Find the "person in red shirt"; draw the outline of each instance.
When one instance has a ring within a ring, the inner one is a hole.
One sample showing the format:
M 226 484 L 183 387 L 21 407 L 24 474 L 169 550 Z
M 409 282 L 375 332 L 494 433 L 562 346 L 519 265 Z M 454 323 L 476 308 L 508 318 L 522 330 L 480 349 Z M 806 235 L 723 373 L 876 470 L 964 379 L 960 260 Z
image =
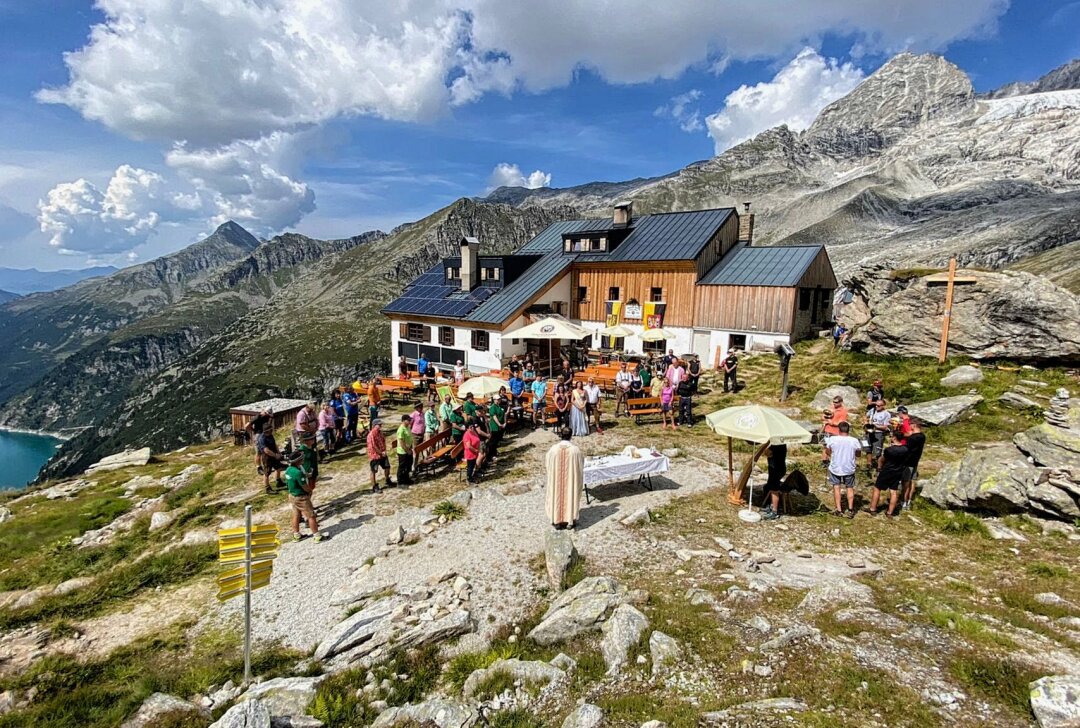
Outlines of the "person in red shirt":
M 902 405 L 897 408 L 897 413 L 899 417 L 899 422 L 895 430 L 899 436 L 899 441 L 901 445 L 906 445 L 908 436 L 912 434 L 913 431 L 911 418 L 908 413 L 907 407 Z
M 467 482 L 472 483 L 477 482 L 476 477 L 476 473 L 483 462 L 482 447 L 481 448 L 482 438 L 478 431 L 476 423 L 474 422 L 469 424 L 462 440 L 464 458 L 466 462 L 466 468 Z
M 371 490 L 376 493 L 380 491 L 376 481 L 376 473 L 380 468 L 384 471 L 386 487 L 391 487 L 395 485 L 391 478 L 390 471 L 390 462 L 388 457 L 386 441 L 381 429 L 381 420 L 375 418 L 371 424 L 371 428 L 366 439 L 367 454 L 369 461 Z

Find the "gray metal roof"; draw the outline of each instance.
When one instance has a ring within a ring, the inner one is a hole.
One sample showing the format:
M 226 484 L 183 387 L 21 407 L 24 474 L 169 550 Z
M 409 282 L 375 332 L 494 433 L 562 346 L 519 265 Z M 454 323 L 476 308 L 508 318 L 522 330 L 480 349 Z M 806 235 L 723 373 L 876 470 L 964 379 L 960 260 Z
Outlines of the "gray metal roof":
M 557 245 L 532 265 L 516 279 L 466 316 L 464 320 L 485 323 L 499 324 L 503 322 L 531 300 L 547 283 L 561 276 L 574 260 L 574 256 L 562 253 L 561 236 L 555 240 Z
M 631 233 L 610 253 L 593 253 L 581 254 L 577 260 L 583 262 L 616 261 L 647 261 L 694 260 L 727 219 L 734 214 L 734 208 L 719 208 L 707 210 L 652 214 L 633 219 Z
M 811 246 L 740 246 L 726 255 L 697 282 L 701 285 L 732 285 L 790 287 L 796 285 L 819 253 L 823 250 L 823 245 Z

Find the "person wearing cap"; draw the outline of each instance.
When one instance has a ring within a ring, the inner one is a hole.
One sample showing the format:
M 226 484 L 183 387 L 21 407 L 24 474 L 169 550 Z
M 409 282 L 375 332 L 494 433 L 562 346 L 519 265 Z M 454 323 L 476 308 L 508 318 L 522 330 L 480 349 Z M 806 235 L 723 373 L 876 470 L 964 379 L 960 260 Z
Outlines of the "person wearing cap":
M 319 470 L 318 472 L 319 459 L 317 451 L 315 449 L 315 442 L 316 438 L 314 433 L 299 431 L 295 432 L 295 438 L 298 442 L 297 450 L 302 456 L 301 468 L 304 472 L 312 489 L 318 480 Z
M 397 444 L 395 450 L 398 462 L 397 481 L 401 486 L 411 484 L 411 474 L 413 459 L 413 448 L 415 444 L 415 439 L 412 432 L 412 416 L 403 413 L 396 435 Z
M 466 430 L 467 424 L 466 420 L 462 413 L 462 406 L 460 403 L 452 406 L 449 422 L 451 430 L 451 436 L 455 443 L 461 443 Z
M 470 392 L 466 394 L 462 407 L 463 413 L 466 423 L 474 423 L 478 422 L 478 406 L 476 403 L 474 394 Z
M 319 530 L 314 507 L 311 500 L 311 496 L 314 486 L 302 469 L 304 455 L 299 451 L 292 454 L 289 461 L 289 465 L 284 474 L 285 485 L 287 489 L 292 516 L 291 520 L 293 533 L 292 538 L 295 543 L 303 539 L 300 530 L 301 519 L 305 520 L 313 535 L 313 541 L 318 542 L 324 541 L 325 537 Z
M 501 442 L 502 437 L 506 426 L 506 413 L 504 408 L 497 397 L 493 395 L 490 399 L 490 403 L 488 407 L 488 420 L 487 420 L 489 436 L 485 461 L 494 461 L 498 446 Z
M 423 434 L 424 440 L 430 440 L 440 429 L 440 423 L 435 407 L 429 406 L 424 411 L 424 432 Z
M 257 472 L 263 475 L 263 449 L 260 443 L 261 437 L 264 432 L 273 432 L 274 419 L 271 410 L 263 408 L 255 418 L 247 424 L 245 428 L 254 443 L 255 461 Z
M 884 400 L 883 381 L 879 378 L 874 380 L 871 387 L 868 391 L 866 397 L 866 417 L 869 421 L 875 410 L 875 403 L 880 400 Z
M 422 441 L 424 438 L 426 426 L 424 408 L 423 402 L 416 402 L 413 407 L 413 411 L 410 416 L 410 430 L 415 440 L 418 442 Z
M 367 454 L 369 461 L 371 490 L 376 493 L 380 491 L 376 481 L 376 474 L 380 468 L 384 471 L 386 487 L 392 487 L 395 483 L 391 480 L 390 467 L 385 438 L 381 430 L 382 421 L 377 418 L 372 420 L 370 430 L 366 439 Z
M 308 402 L 300 410 L 297 414 L 295 422 L 295 432 L 311 433 L 314 437 L 318 427 L 318 415 L 315 402 Z M 294 434 L 293 441 L 294 448 L 299 447 L 300 441 Z
M 823 442 L 827 444 L 829 438 L 839 434 L 839 426 L 841 422 L 848 422 L 848 413 L 844 405 L 842 396 L 837 395 L 832 398 L 831 406 L 823 410 L 822 416 L 823 430 L 824 437 Z M 827 466 L 829 462 L 827 452 L 827 448 L 823 448 L 822 455 L 822 461 L 823 465 Z

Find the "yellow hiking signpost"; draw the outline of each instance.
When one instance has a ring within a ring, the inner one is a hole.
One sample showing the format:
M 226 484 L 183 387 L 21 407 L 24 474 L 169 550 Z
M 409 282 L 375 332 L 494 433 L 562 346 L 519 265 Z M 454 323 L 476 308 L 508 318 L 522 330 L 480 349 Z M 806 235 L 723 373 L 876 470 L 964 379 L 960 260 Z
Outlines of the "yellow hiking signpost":
M 219 562 L 223 564 L 235 564 L 239 565 L 220 574 L 217 579 L 219 588 L 217 598 L 222 602 L 238 596 L 244 596 L 244 659 L 245 667 L 244 682 L 249 684 L 251 677 L 251 594 L 254 590 L 269 585 L 272 573 L 273 559 L 277 558 L 280 543 L 277 526 L 273 524 L 252 525 L 252 508 L 249 504 L 245 509 L 245 527 L 218 530 Z

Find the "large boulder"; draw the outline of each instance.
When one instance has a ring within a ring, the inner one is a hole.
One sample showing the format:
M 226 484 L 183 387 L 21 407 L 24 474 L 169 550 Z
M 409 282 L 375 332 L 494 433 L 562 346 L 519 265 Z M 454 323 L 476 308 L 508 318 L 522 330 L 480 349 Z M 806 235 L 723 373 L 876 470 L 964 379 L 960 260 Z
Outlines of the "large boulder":
M 564 720 L 562 724 L 562 728 L 596 728 L 602 724 L 604 719 L 604 714 L 602 709 L 598 706 L 589 703 L 585 703 L 576 707 Z
M 149 447 L 139 449 L 124 451 L 104 458 L 85 469 L 87 474 L 97 472 L 108 471 L 127 467 L 147 465 L 151 457 L 151 452 Z
M 674 638 L 657 630 L 652 633 L 649 640 L 649 644 L 653 675 L 659 675 L 666 671 L 671 664 L 683 658 L 683 649 Z
M 852 414 L 862 409 L 863 403 L 858 391 L 853 387 L 845 385 L 831 385 L 817 392 L 810 406 L 814 411 L 819 412 L 827 408 L 831 408 L 833 398 L 838 395 L 842 397 L 846 409 Z
M 1080 480 L 1080 429 L 1066 429 L 1043 422 L 1015 435 L 1013 441 L 1018 448 L 1028 455 L 1039 465 L 1050 468 L 1070 471 L 1075 479 Z
M 475 670 L 466 680 L 463 687 L 463 697 L 472 698 L 480 687 L 494 676 L 501 674 L 509 675 L 514 681 L 528 687 L 545 687 L 550 684 L 564 679 L 566 675 L 563 670 L 547 662 L 539 661 L 527 661 L 512 658 L 497 660 L 487 668 Z
M 314 698 L 319 685 L 326 676 L 317 676 L 313 677 L 303 677 L 275 678 L 254 684 L 238 698 L 239 702 L 257 700 L 264 705 L 272 717 L 287 716 L 300 716 L 305 714 L 308 706 Z
M 1080 676 L 1070 675 L 1060 675 L 1041 678 L 1029 684 L 1031 707 L 1040 728 L 1074 728 L 1080 725 Z
M 584 579 L 560 595 L 547 610 L 542 620 L 529 634 L 530 638 L 543 645 L 550 645 L 570 639 L 584 633 L 599 629 L 609 610 L 626 601 L 627 589 L 611 577 L 597 576 Z
M 577 556 L 577 552 L 569 530 L 548 530 L 545 534 L 545 558 L 546 570 L 549 586 L 556 591 L 561 591 L 564 579 L 570 567 Z
M 168 715 L 189 713 L 198 714 L 202 712 L 197 706 L 183 699 L 163 693 L 154 693 L 145 699 L 136 713 L 122 724 L 120 728 L 142 728 L 156 722 Z
M 983 401 L 983 397 L 978 395 L 958 395 L 909 405 L 909 413 L 910 417 L 925 425 L 940 426 L 951 424 L 960 419 Z
M 271 716 L 269 710 L 258 700 L 250 700 L 238 703 L 225 712 L 219 720 L 212 724 L 209 728 L 271 728 Z
M 956 367 L 949 371 L 947 375 L 940 380 L 940 385 L 951 388 L 973 386 L 982 382 L 984 378 L 983 372 L 979 368 L 969 365 L 965 365 Z
M 873 590 L 865 584 L 849 579 L 841 578 L 820 583 L 812 587 L 806 594 L 798 607 L 798 611 L 812 615 L 818 615 L 841 607 L 868 606 L 873 604 Z
M 1080 297 L 1040 276 L 1017 271 L 960 271 L 960 275 L 976 277 L 977 283 L 956 286 L 950 326 L 949 353 L 977 359 L 1012 359 L 1064 362 L 1080 360 Z M 844 285 L 869 299 L 870 321 L 855 330 L 851 338 L 852 348 L 880 356 L 936 356 L 939 349 L 946 286 L 929 284 L 926 277 L 917 276 L 891 281 L 891 285 L 879 286 L 867 278 L 889 277 L 889 271 L 868 269 L 855 272 Z
M 607 621 L 602 626 L 601 652 L 608 668 L 607 675 L 617 675 L 628 662 L 630 649 L 637 645 L 649 624 L 648 618 L 632 605 L 623 603 L 616 607 Z
M 468 728 L 478 721 L 479 715 L 475 707 L 460 701 L 440 698 L 433 698 L 422 703 L 389 708 L 381 713 L 372 724 L 372 728 L 389 728 L 400 724 L 421 725 L 433 725 L 439 728 Z
M 393 611 L 405 600 L 390 598 L 375 601 L 347 618 L 334 627 L 323 639 L 317 647 L 314 654 L 316 660 L 326 660 L 355 646 L 368 641 L 380 630 L 389 625 Z

